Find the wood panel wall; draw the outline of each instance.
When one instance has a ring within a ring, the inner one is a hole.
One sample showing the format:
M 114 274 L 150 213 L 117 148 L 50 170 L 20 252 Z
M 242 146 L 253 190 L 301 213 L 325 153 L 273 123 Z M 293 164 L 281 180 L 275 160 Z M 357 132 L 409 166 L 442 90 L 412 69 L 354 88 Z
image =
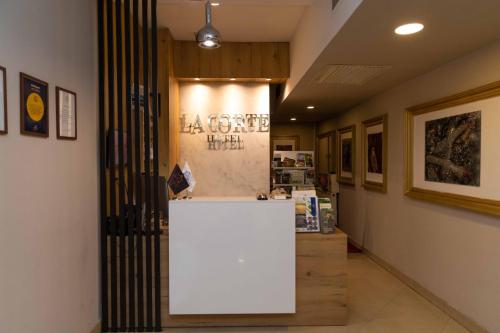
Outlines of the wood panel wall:
M 174 73 L 177 78 L 182 79 L 202 78 L 211 79 L 225 79 L 229 78 L 252 79 L 258 79 L 271 78 L 275 82 L 282 82 L 289 78 L 290 73 L 289 50 L 289 43 L 285 42 L 256 42 L 252 43 L 238 42 L 224 42 L 221 48 L 210 50 L 202 49 L 193 41 L 175 41 L 174 46 Z

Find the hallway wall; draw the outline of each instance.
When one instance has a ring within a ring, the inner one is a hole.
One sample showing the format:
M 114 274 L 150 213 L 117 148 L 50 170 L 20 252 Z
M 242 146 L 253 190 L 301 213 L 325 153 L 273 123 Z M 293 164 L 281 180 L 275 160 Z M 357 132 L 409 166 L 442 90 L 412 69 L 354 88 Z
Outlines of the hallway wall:
M 500 332 L 500 324 L 498 313 L 500 306 L 500 218 L 415 200 L 404 196 L 404 112 L 407 107 L 500 80 L 500 41 L 436 69 L 377 96 L 353 109 L 319 125 L 319 133 L 353 124 L 357 124 L 357 133 L 361 133 L 361 121 L 388 112 L 388 194 L 365 191 L 361 186 L 361 136 L 357 134 L 356 160 L 357 170 L 355 187 L 341 186 L 340 225 L 352 239 L 408 276 L 489 331 Z
M 97 17 L 96 0 L 1 0 L 0 5 L 0 65 L 7 67 L 9 134 L 0 136 L 0 332 L 89 333 L 99 321 L 98 206 L 97 115 Z M 39 138 L 19 135 L 19 71 L 49 82 L 49 138 Z M 77 92 L 78 141 L 64 141 L 56 139 L 55 85 Z

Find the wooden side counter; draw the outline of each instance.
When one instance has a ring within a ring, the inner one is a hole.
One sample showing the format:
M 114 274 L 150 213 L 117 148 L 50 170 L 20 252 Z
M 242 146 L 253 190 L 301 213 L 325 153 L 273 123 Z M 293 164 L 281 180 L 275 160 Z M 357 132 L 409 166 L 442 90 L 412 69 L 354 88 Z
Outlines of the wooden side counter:
M 347 235 L 337 229 L 335 234 L 301 233 L 296 235 L 296 314 L 276 315 L 184 315 L 170 316 L 168 310 L 168 237 L 162 237 L 162 291 L 162 326 L 167 327 L 205 327 L 228 326 L 260 326 L 341 325 L 346 325 L 348 316 L 347 299 Z

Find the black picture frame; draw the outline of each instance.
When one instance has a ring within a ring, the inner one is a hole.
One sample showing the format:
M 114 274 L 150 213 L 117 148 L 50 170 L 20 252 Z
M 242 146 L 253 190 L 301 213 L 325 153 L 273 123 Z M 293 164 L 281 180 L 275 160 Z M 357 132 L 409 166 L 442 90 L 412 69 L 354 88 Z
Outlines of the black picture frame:
M 0 130 L 0 135 L 4 135 L 8 133 L 8 122 L 7 101 L 7 94 L 6 73 L 7 71 L 5 67 L 1 66 L 0 67 L 0 75 L 2 76 L 3 80 L 3 85 L 2 83 L 3 89 L 3 101 L 0 101 L 3 105 L 4 110 L 3 114 L 4 120 L 4 125 L 3 130 L 1 127 Z
M 46 82 L 21 72 L 20 75 L 20 131 L 22 135 L 25 135 L 39 137 L 49 137 L 49 86 Z
M 57 139 L 64 140 L 77 140 L 78 125 L 77 118 L 77 94 L 70 90 L 62 88 L 63 87 L 56 86 L 56 125 Z M 61 114 L 60 95 L 62 93 L 66 93 L 72 95 L 74 99 L 74 119 L 75 127 L 74 136 L 66 136 L 61 134 L 60 122 L 61 118 Z

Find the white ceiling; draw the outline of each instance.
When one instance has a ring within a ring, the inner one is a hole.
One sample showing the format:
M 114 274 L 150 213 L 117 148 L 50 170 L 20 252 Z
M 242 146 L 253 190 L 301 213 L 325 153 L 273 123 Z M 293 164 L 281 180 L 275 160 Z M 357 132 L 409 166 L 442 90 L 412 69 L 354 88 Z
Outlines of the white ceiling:
M 212 7 L 213 25 L 221 33 L 223 41 L 256 42 L 273 42 L 290 41 L 306 6 L 315 0 L 218 0 L 220 6 Z M 194 40 L 195 33 L 205 24 L 204 7 L 205 0 L 159 0 L 158 5 L 158 24 L 162 27 L 169 27 L 175 40 Z
M 337 112 L 346 110 L 377 94 L 481 47 L 500 39 L 500 0 L 365 0 L 359 7 L 305 74 L 273 116 L 273 121 L 288 121 L 291 115 L 297 116 L 298 120 L 316 121 L 331 117 Z M 312 83 L 327 65 L 333 64 L 376 65 L 387 65 L 392 67 L 372 81 L 360 86 Z M 426 25 L 421 33 L 409 36 L 398 36 L 393 33 L 394 28 L 401 24 L 419 20 Z M 317 105 L 315 111 L 306 111 L 305 106 L 311 104 Z

